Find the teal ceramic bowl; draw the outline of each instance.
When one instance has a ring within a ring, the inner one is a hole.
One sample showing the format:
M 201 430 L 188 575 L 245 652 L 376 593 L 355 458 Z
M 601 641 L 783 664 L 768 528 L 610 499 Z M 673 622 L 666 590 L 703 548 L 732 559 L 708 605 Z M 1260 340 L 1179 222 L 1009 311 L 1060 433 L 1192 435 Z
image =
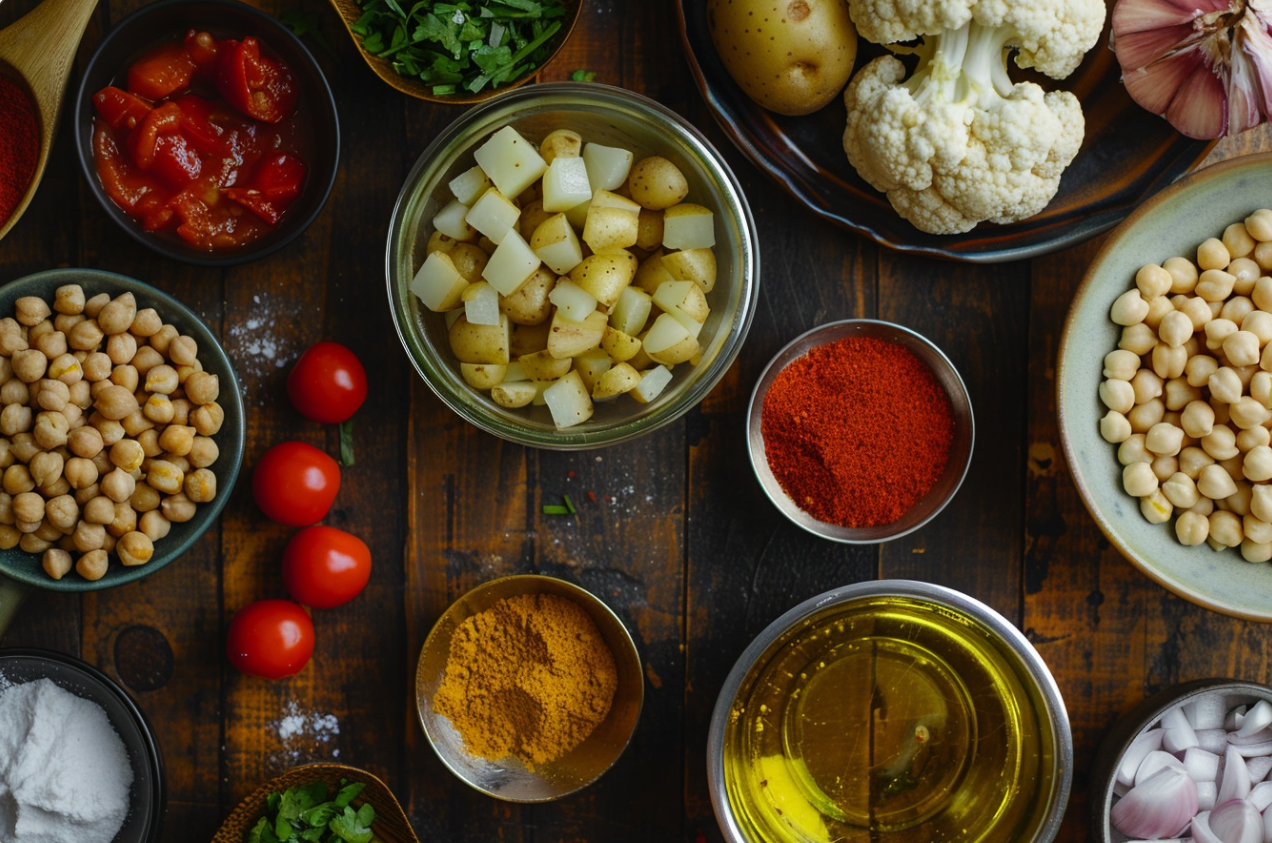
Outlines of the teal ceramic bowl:
M 220 450 L 219 458 L 211 467 L 217 476 L 218 493 L 212 502 L 199 505 L 193 519 L 181 524 L 173 524 L 169 535 L 155 544 L 155 555 L 145 566 L 125 567 L 113 558 L 108 571 L 99 581 L 87 581 L 73 572 L 55 581 L 43 571 L 40 557 L 18 549 L 0 550 L 0 638 L 21 601 L 33 587 L 66 592 L 91 591 L 126 584 L 154 572 L 183 555 L 217 519 L 231 494 L 239 474 L 245 443 L 244 407 L 234 368 L 217 339 L 198 316 L 173 297 L 141 281 L 113 273 L 86 269 L 55 269 L 20 278 L 0 287 L 0 316 L 12 315 L 17 298 L 37 295 L 51 302 L 56 288 L 70 283 L 80 283 L 88 297 L 105 291 L 112 296 L 131 290 L 140 308 L 153 307 L 165 321 L 196 340 L 204 369 L 220 377 L 220 402 L 225 412 L 224 425 L 215 438 Z
M 1236 158 L 1198 171 L 1153 196 L 1113 231 L 1091 264 L 1073 302 L 1061 337 L 1056 379 L 1059 426 L 1065 458 L 1083 502 L 1109 541 L 1137 568 L 1165 588 L 1190 601 L 1225 614 L 1258 621 L 1272 621 L 1272 568 L 1267 564 L 1247 564 L 1235 549 L 1216 553 L 1206 546 L 1186 547 L 1177 542 L 1173 524 L 1149 524 L 1140 513 L 1139 502 L 1123 491 L 1116 447 L 1104 441 L 1099 432 L 1099 420 L 1107 411 L 1098 396 L 1105 354 L 1117 347 L 1121 329 L 1109 319 L 1110 307 L 1117 296 L 1134 286 L 1135 272 L 1147 262 L 1160 263 L 1173 255 L 1192 256 L 1202 240 L 1220 236 L 1226 227 L 1262 207 L 1272 207 L 1272 154 Z

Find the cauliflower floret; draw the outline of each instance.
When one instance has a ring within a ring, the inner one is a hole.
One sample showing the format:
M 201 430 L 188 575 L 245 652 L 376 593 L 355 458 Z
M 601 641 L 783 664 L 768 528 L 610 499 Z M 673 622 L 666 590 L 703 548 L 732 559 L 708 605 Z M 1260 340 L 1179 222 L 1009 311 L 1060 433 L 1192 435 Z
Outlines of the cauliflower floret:
M 887 44 L 911 41 L 923 35 L 932 35 L 943 31 L 960 29 L 971 20 L 976 0 L 850 0 L 849 7 L 850 16 L 860 36 L 874 43 Z

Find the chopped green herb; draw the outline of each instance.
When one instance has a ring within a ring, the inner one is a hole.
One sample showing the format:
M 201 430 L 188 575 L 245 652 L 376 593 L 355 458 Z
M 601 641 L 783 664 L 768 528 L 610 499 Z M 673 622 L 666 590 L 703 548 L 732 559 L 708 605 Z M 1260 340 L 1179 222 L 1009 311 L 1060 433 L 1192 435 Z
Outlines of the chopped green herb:
M 561 29 L 566 10 L 562 0 L 464 0 L 450 3 L 437 0 L 418 0 L 406 7 L 397 0 L 358 0 L 363 13 L 351 27 L 367 52 L 389 60 L 399 75 L 416 78 L 429 85 L 436 96 L 464 91 L 475 93 L 513 82 L 541 66 L 551 53 L 551 40 Z
M 265 816 L 260 817 L 249 833 L 245 843 L 378 843 L 371 827 L 375 819 L 375 810 L 368 802 L 355 809 L 350 803 L 362 791 L 364 783 L 341 781 L 341 788 L 333 800 L 327 801 L 328 791 L 326 783 L 318 782 L 293 788 L 268 796 Z
M 544 515 L 565 515 L 570 514 L 570 510 L 566 507 L 561 505 L 545 505 L 541 508 Z
M 355 464 L 355 459 L 353 435 L 353 425 L 351 419 L 344 422 L 339 425 L 339 461 L 342 466 L 351 466 Z
M 566 506 L 570 514 L 575 514 L 576 510 L 569 496 L 570 495 L 564 495 L 563 498 Z
M 575 82 L 594 82 L 597 76 L 597 72 L 583 69 L 577 69 L 571 75 L 571 80 Z

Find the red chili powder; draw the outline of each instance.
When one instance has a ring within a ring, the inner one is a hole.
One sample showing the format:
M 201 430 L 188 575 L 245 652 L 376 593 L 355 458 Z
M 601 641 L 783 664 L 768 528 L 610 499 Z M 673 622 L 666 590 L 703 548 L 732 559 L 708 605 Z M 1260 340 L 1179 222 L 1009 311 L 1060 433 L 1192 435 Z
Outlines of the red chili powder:
M 26 193 L 34 174 L 39 152 L 39 124 L 34 105 L 20 84 L 0 73 L 0 227 L 7 221 Z
M 953 423 L 949 398 L 927 365 L 901 345 L 875 338 L 849 337 L 814 349 L 782 370 L 769 387 L 762 410 L 762 432 L 769 465 L 785 492 L 804 510 L 822 522 L 853 528 L 883 525 L 898 520 L 933 487 L 944 471 L 953 437 Z

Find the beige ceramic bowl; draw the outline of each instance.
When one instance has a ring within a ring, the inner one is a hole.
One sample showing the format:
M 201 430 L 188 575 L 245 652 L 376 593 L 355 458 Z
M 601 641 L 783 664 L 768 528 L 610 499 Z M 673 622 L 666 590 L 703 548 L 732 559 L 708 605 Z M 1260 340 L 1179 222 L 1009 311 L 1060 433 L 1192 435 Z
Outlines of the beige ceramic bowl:
M 1114 298 L 1134 286 L 1134 275 L 1141 265 L 1179 255 L 1194 255 L 1197 246 L 1260 207 L 1272 206 L 1272 154 L 1237 158 L 1200 170 L 1153 196 L 1113 231 L 1091 264 L 1072 304 L 1061 339 L 1056 378 L 1060 434 L 1066 460 L 1080 495 L 1101 530 L 1132 564 L 1165 588 L 1204 607 L 1238 617 L 1272 622 L 1272 566 L 1246 563 L 1236 551 L 1214 552 L 1205 546 L 1185 547 L 1176 542 L 1173 525 L 1151 525 L 1141 515 L 1137 501 L 1123 492 L 1116 448 L 1102 439 L 1097 424 L 1106 411 L 1098 397 L 1103 357 L 1117 346 L 1120 330 L 1108 317 Z
M 442 614 L 427 638 L 419 658 L 416 680 L 417 709 L 423 730 L 443 763 L 461 780 L 483 793 L 512 802 L 542 802 L 566 796 L 592 783 L 621 756 L 635 729 L 643 702 L 644 677 L 637 649 L 623 623 L 602 601 L 584 589 L 563 580 L 541 575 L 514 575 L 490 581 L 467 592 Z M 570 599 L 586 611 L 596 625 L 614 657 L 619 680 L 609 714 L 588 738 L 561 758 L 530 770 L 516 757 L 493 762 L 468 753 L 460 735 L 447 718 L 434 712 L 433 699 L 444 675 L 452 634 L 466 618 L 485 610 L 501 600 L 521 594 L 554 594 Z

